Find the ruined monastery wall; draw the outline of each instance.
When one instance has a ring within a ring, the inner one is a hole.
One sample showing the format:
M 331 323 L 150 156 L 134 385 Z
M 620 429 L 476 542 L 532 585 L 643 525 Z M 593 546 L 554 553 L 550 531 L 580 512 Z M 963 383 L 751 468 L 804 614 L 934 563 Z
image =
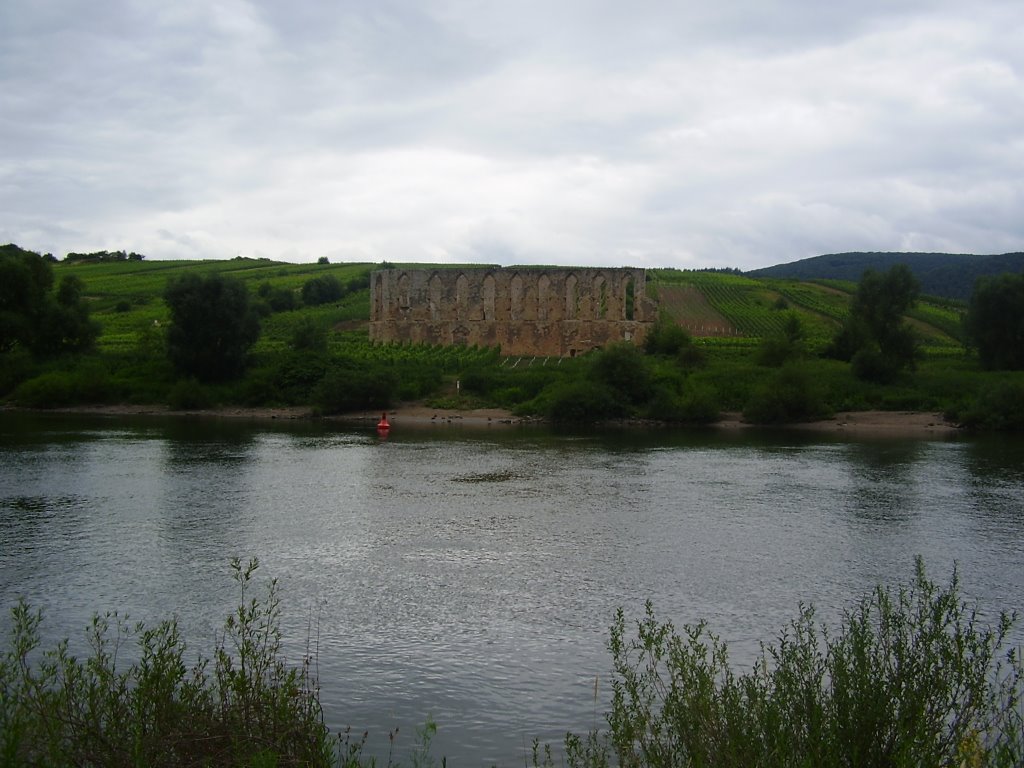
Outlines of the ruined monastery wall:
M 656 317 L 656 304 L 646 296 L 645 272 L 640 269 L 475 268 L 471 269 L 392 269 L 376 271 L 371 274 L 370 340 L 376 342 L 407 342 L 452 345 L 500 346 L 505 355 L 570 356 L 621 341 L 640 343 Z

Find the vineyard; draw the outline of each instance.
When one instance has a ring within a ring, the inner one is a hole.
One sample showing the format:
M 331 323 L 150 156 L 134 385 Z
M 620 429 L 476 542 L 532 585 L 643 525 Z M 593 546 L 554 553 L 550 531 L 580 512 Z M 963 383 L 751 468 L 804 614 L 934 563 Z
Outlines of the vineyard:
M 335 345 L 333 351 L 342 356 L 356 362 L 373 362 L 388 365 L 401 365 L 416 364 L 436 367 L 444 373 L 454 374 L 472 367 L 497 364 L 501 361 L 499 349 L 471 346 L 443 346 L 419 344 L 371 344 L 366 337 L 350 334 Z
M 254 351 L 258 353 L 284 349 L 297 328 L 309 322 L 330 329 L 328 344 L 335 353 L 367 358 L 401 359 L 428 358 L 447 371 L 499 353 L 468 348 L 443 348 L 370 346 L 366 334 L 370 308 L 369 291 L 364 288 L 347 293 L 340 301 L 320 306 L 303 306 L 298 298 L 306 281 L 329 274 L 344 284 L 367 276 L 374 264 L 293 264 L 242 258 L 223 261 L 129 261 L 98 263 L 56 263 L 56 278 L 74 274 L 82 280 L 94 314 L 102 329 L 97 347 L 104 352 L 129 352 L 159 336 L 170 317 L 161 296 L 169 279 L 186 273 L 199 274 L 222 273 L 244 281 L 255 300 L 261 287 L 290 292 L 296 297 L 296 310 L 263 313 L 261 336 Z M 755 279 L 732 273 L 657 269 L 648 271 L 648 290 L 665 314 L 706 345 L 744 349 L 764 338 L 781 333 L 788 318 L 794 313 L 799 317 L 810 347 L 823 349 L 847 315 L 855 284 L 841 281 L 803 282 L 773 279 Z M 928 349 L 947 349 L 962 345 L 961 303 L 924 298 L 908 316 Z
M 800 319 L 806 339 L 812 348 L 823 349 L 847 318 L 855 285 L 840 281 L 803 282 L 773 279 L 755 279 L 729 273 L 670 270 L 651 270 L 649 284 L 662 309 L 675 321 L 696 337 L 720 347 L 729 337 L 759 339 L 781 334 L 790 314 L 795 312 Z M 938 350 L 962 346 L 962 306 L 958 302 L 924 297 L 907 316 L 927 349 Z

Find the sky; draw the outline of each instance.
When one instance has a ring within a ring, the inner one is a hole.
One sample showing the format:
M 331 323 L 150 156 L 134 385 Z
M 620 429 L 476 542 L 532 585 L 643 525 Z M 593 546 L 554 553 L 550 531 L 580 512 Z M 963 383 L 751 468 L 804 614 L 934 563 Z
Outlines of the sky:
M 753 269 L 822 254 L 857 250 L 998 253 L 1024 250 L 1024 9 L 1022 0 L 675 0 L 287 0 L 1 0 L 0 5 L 0 240 L 41 252 L 137 251 L 150 259 L 257 257 L 285 261 L 474 263 Z

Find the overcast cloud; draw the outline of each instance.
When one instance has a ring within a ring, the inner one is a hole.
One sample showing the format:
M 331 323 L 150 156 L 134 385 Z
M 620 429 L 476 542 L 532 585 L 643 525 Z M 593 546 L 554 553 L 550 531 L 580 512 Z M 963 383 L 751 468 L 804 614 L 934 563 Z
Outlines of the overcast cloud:
M 4 0 L 0 5 L 0 240 L 62 257 L 68 251 L 132 249 L 153 258 L 228 258 L 238 255 L 287 260 L 458 262 L 755 268 L 841 250 L 906 250 L 995 253 L 1024 249 L 1024 5 L 1018 0 L 728 1 L 482 0 L 176 0 L 170 3 L 91 0 Z

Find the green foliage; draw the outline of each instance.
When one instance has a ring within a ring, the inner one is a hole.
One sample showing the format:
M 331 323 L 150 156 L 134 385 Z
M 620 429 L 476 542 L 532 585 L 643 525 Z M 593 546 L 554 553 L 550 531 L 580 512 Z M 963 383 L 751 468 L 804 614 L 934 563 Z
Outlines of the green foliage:
M 780 424 L 818 420 L 830 415 L 829 409 L 825 404 L 822 393 L 816 384 L 808 368 L 798 363 L 791 363 L 784 366 L 774 375 L 759 386 L 743 410 L 744 420 L 759 424 Z
M 1018 370 L 1024 369 L 1024 274 L 1005 274 L 998 277 L 983 278 L 978 281 L 971 298 L 965 322 L 968 333 L 979 354 L 983 366 L 989 369 L 1001 369 Z
M 757 352 L 758 364 L 770 367 L 779 367 L 787 362 L 805 357 L 806 351 L 804 345 L 805 332 L 803 323 L 799 315 L 794 312 L 787 312 L 780 331 L 764 338 Z
M 919 291 L 917 283 L 908 267 L 898 263 L 883 274 L 869 270 L 864 273 L 853 300 L 849 317 L 833 341 L 831 352 L 837 358 L 854 362 L 854 369 L 859 378 L 875 381 L 891 381 L 902 369 L 913 365 L 916 353 L 916 341 L 912 332 L 902 318 L 915 304 Z
M 293 326 L 289 340 L 289 344 L 293 350 L 321 353 L 327 353 L 327 328 L 313 319 L 307 317 L 300 320 L 297 324 Z
M 665 316 L 660 316 L 655 322 L 644 340 L 644 349 L 647 354 L 655 355 L 676 356 L 693 346 L 692 336 L 683 328 Z
M 244 565 L 235 558 L 231 568 L 240 593 L 240 606 L 227 620 L 211 659 L 200 656 L 190 667 L 188 650 L 173 618 L 150 628 L 114 614 L 95 617 L 87 633 L 90 654 L 82 661 L 69 653 L 66 639 L 51 651 L 39 648 L 42 614 L 21 601 L 13 608 L 10 647 L 0 660 L 0 757 L 5 765 L 45 765 L 49 766 L 224 765 L 327 766 L 334 764 L 334 743 L 325 727 L 308 656 L 299 667 L 289 666 L 283 659 L 280 625 L 281 608 L 276 582 L 271 581 L 262 600 L 248 598 L 250 582 L 258 564 L 255 559 Z M 348 745 L 346 765 L 358 765 L 360 744 Z M 126 645 L 134 640 L 138 660 L 125 667 Z
M 313 393 L 313 401 L 318 410 L 326 415 L 364 410 L 378 410 L 390 407 L 397 391 L 398 381 L 393 371 L 379 367 L 371 369 L 353 364 L 351 361 L 343 361 L 334 365 L 317 385 Z
M 257 293 L 260 298 L 266 305 L 270 312 L 280 312 L 294 310 L 297 306 L 296 295 L 294 291 L 288 288 L 280 286 L 275 286 L 268 282 L 260 283 Z
M 605 384 L 589 379 L 576 379 L 556 382 L 550 386 L 536 399 L 534 407 L 553 423 L 561 424 L 584 425 L 607 419 L 620 417 L 626 415 L 626 410 L 621 400 L 617 398 L 613 390 Z
M 24 347 L 38 356 L 52 356 L 70 352 L 83 352 L 91 349 L 99 333 L 99 326 L 90 319 L 89 308 L 83 297 L 84 284 L 77 276 L 67 275 L 62 278 L 55 295 L 51 293 L 53 282 L 53 268 L 50 260 L 36 253 L 23 250 L 13 245 L 0 246 L 0 352 L 8 352 L 18 347 Z
M 168 394 L 167 403 L 172 410 L 199 410 L 211 408 L 215 403 L 212 393 L 195 378 L 186 378 L 175 382 L 171 387 Z
M 765 647 L 750 673 L 738 674 L 729 662 L 728 647 L 701 622 L 681 629 L 657 620 L 651 602 L 629 637 L 623 610 L 617 611 L 609 643 L 614 665 L 613 694 L 607 730 L 566 737 L 566 764 L 575 768 L 643 768 L 703 766 L 785 768 L 792 766 L 879 768 L 910 766 L 1019 766 L 1024 758 L 1024 730 L 1020 710 L 1023 692 L 1021 659 L 1008 640 L 1016 617 L 1002 613 L 995 627 L 983 626 L 979 610 L 962 601 L 956 569 L 947 588 L 930 581 L 919 558 L 915 580 L 896 591 L 880 586 L 847 612 L 836 633 L 819 624 L 811 607 L 801 606 L 798 618 L 782 631 L 776 643 Z
M 960 421 L 963 426 L 977 430 L 1024 433 L 1024 381 L 1002 381 L 985 388 L 960 415 Z
M 717 394 L 709 387 L 705 385 L 690 384 L 680 393 L 668 387 L 659 387 L 645 407 L 644 412 L 647 418 L 671 423 L 690 424 L 709 424 L 718 420 L 721 415 Z
M 309 280 L 302 286 L 302 297 L 303 303 L 309 306 L 315 306 L 335 302 L 343 296 L 344 290 L 339 280 L 334 275 L 323 275 Z
M 117 402 L 124 396 L 123 389 L 100 364 L 95 362 L 90 365 L 85 365 L 69 370 L 64 369 L 48 370 L 24 381 L 13 390 L 12 398 L 19 406 L 33 408 L 51 408 L 83 403 L 98 404 Z
M 217 273 L 203 278 L 196 274 L 183 274 L 169 282 L 164 292 L 164 298 L 171 311 L 172 324 L 167 333 L 167 352 L 178 372 L 205 382 L 229 380 L 240 376 L 246 365 L 247 353 L 259 336 L 259 322 L 249 303 L 248 291 L 240 281 Z
M 13 391 L 19 384 L 28 379 L 32 375 L 35 366 L 31 354 L 27 349 L 20 348 L 4 353 L 0 353 L 0 396 L 4 396 Z
M 635 406 L 648 400 L 652 393 L 652 373 L 647 360 L 638 348 L 632 344 L 622 343 L 613 345 L 597 353 L 592 362 L 592 375 L 595 381 L 609 388 L 616 397 L 626 403 Z

